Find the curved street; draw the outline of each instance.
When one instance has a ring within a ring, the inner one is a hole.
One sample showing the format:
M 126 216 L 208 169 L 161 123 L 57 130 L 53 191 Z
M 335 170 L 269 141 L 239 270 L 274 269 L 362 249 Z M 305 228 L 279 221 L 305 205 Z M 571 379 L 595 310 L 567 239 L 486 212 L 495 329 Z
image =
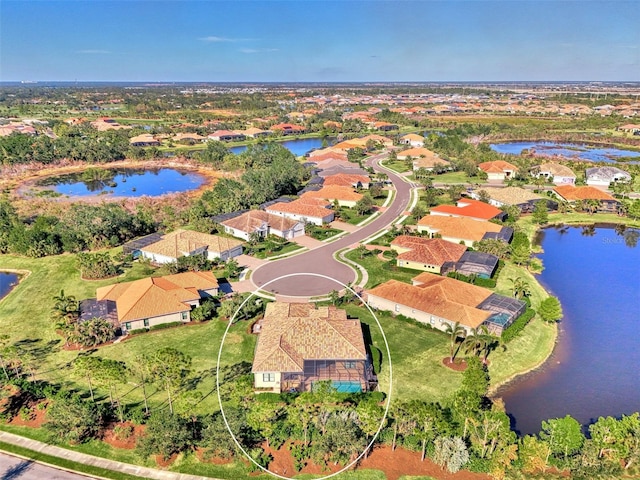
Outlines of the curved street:
M 334 253 L 358 242 L 387 227 L 406 211 L 409 204 L 411 193 L 411 185 L 394 172 L 389 170 L 383 170 L 395 187 L 395 198 L 385 211 L 370 223 L 355 231 L 327 244 L 304 253 L 287 258 L 266 263 L 255 270 L 250 277 L 254 286 L 276 295 L 296 297 L 305 297 L 325 295 L 334 290 L 342 290 L 343 285 L 356 280 L 354 269 L 334 259 Z M 378 171 L 382 171 L 378 163 L 387 157 L 386 153 L 370 157 L 366 163 Z M 264 287 L 264 285 L 279 277 L 294 274 L 293 276 L 276 280 Z M 315 275 L 322 275 L 338 281 L 319 277 Z

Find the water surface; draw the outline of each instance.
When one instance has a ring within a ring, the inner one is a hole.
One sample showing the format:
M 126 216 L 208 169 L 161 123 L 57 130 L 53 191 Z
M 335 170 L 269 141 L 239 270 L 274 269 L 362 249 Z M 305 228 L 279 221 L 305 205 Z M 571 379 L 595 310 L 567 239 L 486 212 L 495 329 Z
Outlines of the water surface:
M 205 182 L 205 178 L 200 174 L 182 171 L 170 168 L 161 168 L 159 169 L 135 169 L 103 170 L 93 179 L 82 173 L 63 175 L 44 179 L 38 185 L 50 186 L 54 191 L 63 195 L 84 197 L 101 195 L 119 197 L 159 196 L 171 193 L 183 192 L 196 189 Z
M 9 293 L 14 286 L 18 284 L 19 277 L 16 273 L 6 272 L 0 271 L 0 300 Z
M 280 142 L 278 142 L 297 156 L 302 156 L 314 149 L 322 148 L 323 143 L 323 139 L 319 138 L 307 138 L 303 139 L 296 139 Z M 236 154 L 241 153 L 248 148 L 245 146 L 236 146 L 229 149 L 232 153 Z
M 597 228 L 565 227 L 561 229 L 550 228 L 543 231 L 542 240 L 544 270 L 539 279 L 546 288 L 561 301 L 564 313 L 559 343 L 552 357 L 543 368 L 516 381 L 498 393 L 505 399 L 507 412 L 514 418 L 516 430 L 523 434 L 540 432 L 542 420 L 571 415 L 584 425 L 590 423 L 600 416 L 618 416 L 640 411 L 640 352 L 638 341 L 640 337 L 640 247 L 636 246 L 640 233 L 636 230 L 628 229 L 623 236 L 611 228 Z
M 521 151 L 534 149 L 536 155 L 545 156 L 560 156 L 578 160 L 614 163 L 619 159 L 624 157 L 631 158 L 640 158 L 640 152 L 613 148 L 608 148 L 596 147 L 582 144 L 547 142 L 509 142 L 505 143 L 490 144 L 490 148 L 498 153 L 518 155 L 523 152 Z

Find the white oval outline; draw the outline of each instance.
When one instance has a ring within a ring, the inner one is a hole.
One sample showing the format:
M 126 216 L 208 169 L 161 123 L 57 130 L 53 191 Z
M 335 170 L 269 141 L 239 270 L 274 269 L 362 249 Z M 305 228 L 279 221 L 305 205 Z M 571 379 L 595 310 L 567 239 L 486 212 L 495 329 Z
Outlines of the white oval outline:
M 387 354 L 389 373 L 389 389 L 384 414 L 380 422 L 378 429 L 365 449 L 357 458 L 337 472 L 331 474 L 315 480 L 325 480 L 331 478 L 348 470 L 354 465 L 370 450 L 381 431 L 388 416 L 390 406 L 393 380 L 391 355 L 388 342 L 383 329 L 377 317 L 371 308 L 353 288 L 331 277 L 320 274 L 308 272 L 300 272 L 285 275 L 272 279 L 251 293 L 236 310 L 229 320 L 219 348 L 216 367 L 216 391 L 221 414 L 226 427 L 236 445 L 251 462 L 266 473 L 284 480 L 296 480 L 290 477 L 286 477 L 270 471 L 257 463 L 246 451 L 240 444 L 231 430 L 224 412 L 220 392 L 220 363 L 223 346 L 229 330 L 237 314 L 247 302 L 254 296 L 258 296 L 257 292 L 272 283 L 285 278 L 296 276 L 313 276 L 331 280 L 350 290 L 366 307 L 374 318 L 379 329 L 383 337 Z

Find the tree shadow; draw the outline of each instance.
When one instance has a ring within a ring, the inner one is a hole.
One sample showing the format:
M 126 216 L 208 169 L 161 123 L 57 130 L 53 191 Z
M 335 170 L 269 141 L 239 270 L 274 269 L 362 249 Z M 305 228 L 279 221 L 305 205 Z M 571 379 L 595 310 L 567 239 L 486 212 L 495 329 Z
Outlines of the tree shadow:
M 0 478 L 0 480 L 12 480 L 21 478 L 27 471 L 31 469 L 34 464 L 34 462 L 30 460 L 24 460 L 18 464 L 11 467 L 4 472 Z

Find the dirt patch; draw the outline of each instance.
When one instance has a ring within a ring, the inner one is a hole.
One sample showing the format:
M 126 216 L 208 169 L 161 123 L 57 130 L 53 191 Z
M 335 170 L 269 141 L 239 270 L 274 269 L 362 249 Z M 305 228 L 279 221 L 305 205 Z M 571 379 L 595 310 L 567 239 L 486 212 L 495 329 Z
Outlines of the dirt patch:
M 155 455 L 155 461 L 158 467 L 162 468 L 166 468 L 170 466 L 177 458 L 179 454 L 174 454 L 167 459 L 166 459 L 161 455 Z
M 46 412 L 48 404 L 48 400 L 44 400 L 39 402 L 31 402 L 26 406 L 22 408 L 18 414 L 13 417 L 9 423 L 12 425 L 21 426 L 25 426 L 33 428 L 40 428 L 46 422 Z
M 330 464 L 325 467 L 316 464 L 309 460 L 304 468 L 297 472 L 294 467 L 294 460 L 288 447 L 290 443 L 287 443 L 277 450 L 267 447 L 265 442 L 261 446 L 266 453 L 272 455 L 273 459 L 269 466 L 268 471 L 284 476 L 291 477 L 300 473 L 312 474 L 325 476 L 340 471 L 343 466 Z
M 130 422 L 125 422 L 123 423 L 117 422 L 109 423 L 102 433 L 102 440 L 106 443 L 116 448 L 127 449 L 135 449 L 137 441 L 144 433 L 145 427 L 142 425 L 136 425 Z
M 467 364 L 465 360 L 461 359 L 454 359 L 453 364 L 450 360 L 450 357 L 446 357 L 442 359 L 442 364 L 446 367 L 455 371 L 462 371 L 466 370 L 467 366 Z
M 460 471 L 454 474 L 450 473 L 428 459 L 421 461 L 419 452 L 413 452 L 400 448 L 392 451 L 390 446 L 385 445 L 374 449 L 368 458 L 364 459 L 360 462 L 359 469 L 375 469 L 383 471 L 389 480 L 396 480 L 405 475 L 414 476 L 431 476 L 440 480 L 490 480 L 489 475 L 465 471 Z
M 205 454 L 205 450 L 199 447 L 197 447 L 195 451 L 196 456 L 198 460 L 204 463 L 211 463 L 217 465 L 223 465 L 231 463 L 234 461 L 234 457 L 230 456 L 229 458 L 211 457 L 207 457 Z

